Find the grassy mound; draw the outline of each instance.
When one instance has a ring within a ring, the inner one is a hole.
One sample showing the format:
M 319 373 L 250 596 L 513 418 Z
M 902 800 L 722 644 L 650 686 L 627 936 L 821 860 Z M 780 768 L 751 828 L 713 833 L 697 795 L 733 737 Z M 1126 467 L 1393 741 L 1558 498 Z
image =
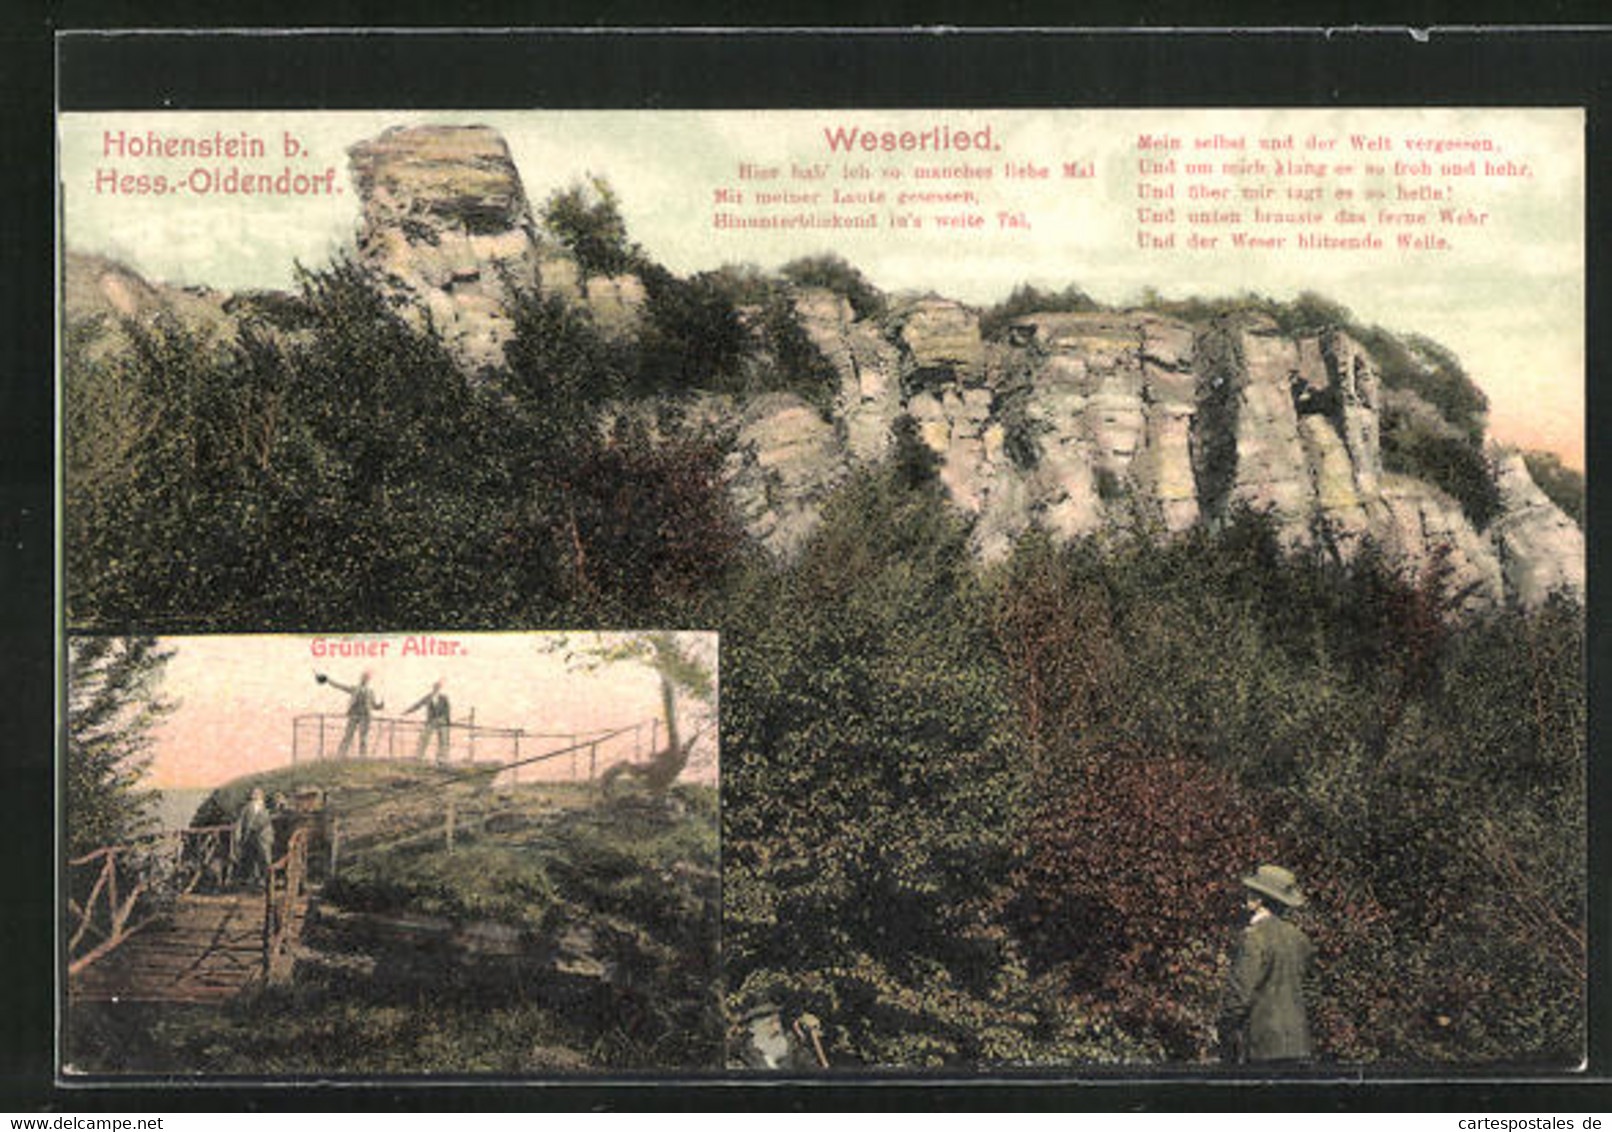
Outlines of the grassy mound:
M 462 925 L 498 924 L 517 929 L 531 952 L 519 958 L 458 956 L 424 947 L 404 956 L 392 941 L 366 952 L 359 938 L 308 936 L 316 947 L 337 947 L 300 965 L 294 984 L 216 1012 L 152 1010 L 85 1016 L 77 1027 L 90 1064 L 115 1058 L 123 1070 L 251 1072 L 586 1072 L 606 1068 L 718 1067 L 721 1055 L 718 799 L 715 788 L 684 784 L 659 799 L 637 793 L 606 801 L 584 784 L 494 785 L 491 776 L 421 764 L 356 760 L 310 763 L 244 777 L 219 788 L 198 810 L 198 822 L 229 822 L 255 786 L 271 796 L 317 786 L 340 829 L 339 862 L 317 895 L 321 907 L 344 914 L 431 916 Z M 321 877 L 327 846 L 318 849 L 315 878 Z M 138 1065 L 127 1064 L 129 1049 L 144 1049 Z M 142 1035 L 137 1042 L 122 1032 L 131 1025 Z M 102 1045 L 93 1034 L 121 1034 Z M 559 976 L 553 954 L 568 962 Z

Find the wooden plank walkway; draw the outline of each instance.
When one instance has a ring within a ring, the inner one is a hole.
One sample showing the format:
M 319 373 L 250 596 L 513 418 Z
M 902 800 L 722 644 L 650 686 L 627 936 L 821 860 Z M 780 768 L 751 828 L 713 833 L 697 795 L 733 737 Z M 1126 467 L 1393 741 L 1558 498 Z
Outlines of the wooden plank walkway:
M 264 980 L 265 901 L 261 891 L 249 891 L 236 894 L 212 895 L 189 894 L 179 898 L 169 917 L 155 922 L 130 937 L 109 954 L 69 979 L 69 997 L 75 1001 L 123 1001 L 215 1003 L 227 1000 Z

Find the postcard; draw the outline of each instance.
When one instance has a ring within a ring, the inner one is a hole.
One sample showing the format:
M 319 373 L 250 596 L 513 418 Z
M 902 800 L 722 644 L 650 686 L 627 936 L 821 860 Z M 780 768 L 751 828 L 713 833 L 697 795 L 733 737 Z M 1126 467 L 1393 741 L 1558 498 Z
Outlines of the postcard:
M 66 1074 L 348 1075 L 413 1074 L 581 1075 L 638 1070 L 711 1070 L 721 1065 L 716 637 L 696 633 L 77 636 L 70 638 L 65 841 L 67 856 Z
M 75 112 L 60 116 L 62 551 L 69 695 L 63 904 L 64 1073 L 559 1077 L 636 1071 L 738 1078 L 1049 1077 L 1578 1071 L 1586 1059 L 1585 112 L 1577 108 L 879 109 Z

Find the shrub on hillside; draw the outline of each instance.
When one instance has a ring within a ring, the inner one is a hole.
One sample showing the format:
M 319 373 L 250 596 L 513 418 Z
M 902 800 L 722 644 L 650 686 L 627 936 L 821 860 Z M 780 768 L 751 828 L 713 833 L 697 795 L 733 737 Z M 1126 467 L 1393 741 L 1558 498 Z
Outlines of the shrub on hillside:
M 989 922 L 988 905 L 1005 881 L 1023 805 L 1020 752 L 1001 673 L 973 586 L 966 532 L 932 487 L 913 490 L 888 471 L 864 475 L 837 494 L 796 563 L 784 569 L 757 567 L 731 602 L 724 625 L 724 834 L 725 966 L 736 1007 L 765 994 L 822 1017 L 831 1055 L 840 1063 L 965 1064 L 1014 1057 L 1036 1023 L 1005 936 Z
M 999 337 L 1014 320 L 1029 314 L 1051 312 L 1092 311 L 1101 309 L 1100 305 L 1076 285 L 1070 284 L 1061 291 L 1047 291 L 1030 284 L 1018 284 L 1006 299 L 984 310 L 979 317 L 979 329 L 981 336 L 989 340 Z
M 620 212 L 619 196 L 604 177 L 591 176 L 585 181 L 580 181 L 550 194 L 541 210 L 544 226 L 573 254 L 584 275 L 612 276 L 636 269 L 643 260 L 642 250 L 629 241 L 625 222 Z
M 1188 1057 L 1205 998 L 1183 998 L 1183 987 L 1207 990 L 1207 952 L 1178 961 L 1188 929 L 1210 913 L 1191 895 L 1187 917 L 1142 910 L 1112 891 L 1124 874 L 1169 893 L 1181 877 L 1202 877 L 1203 857 L 1220 861 L 1226 879 L 1242 866 L 1225 837 L 1293 865 L 1312 891 L 1324 989 L 1318 1012 L 1323 1055 L 1354 1060 L 1485 1062 L 1507 1056 L 1563 1065 L 1581 1051 L 1584 957 L 1582 613 L 1570 605 L 1456 620 L 1442 558 L 1407 579 L 1367 549 L 1349 566 L 1282 553 L 1265 520 L 1249 515 L 1217 534 L 1193 534 L 1167 545 L 1075 543 L 1061 550 L 1030 537 L 995 577 L 996 623 L 1045 808 L 1032 828 L 1033 865 L 1022 870 L 1021 938 L 1043 962 L 1056 963 L 1068 992 L 1128 1007 L 1129 1029 Z M 1094 842 L 1121 863 L 1110 874 Z
M 779 270 L 780 276 L 799 287 L 823 287 L 841 295 L 850 303 L 857 319 L 876 319 L 884 314 L 887 306 L 885 296 L 854 266 L 836 254 L 828 253 L 798 258 L 783 265 Z

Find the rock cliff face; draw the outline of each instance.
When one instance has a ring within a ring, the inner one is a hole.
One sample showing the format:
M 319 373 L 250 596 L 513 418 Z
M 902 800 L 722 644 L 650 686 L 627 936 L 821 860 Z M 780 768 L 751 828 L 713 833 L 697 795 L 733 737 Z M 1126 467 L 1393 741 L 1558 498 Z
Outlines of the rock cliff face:
M 570 254 L 541 238 L 520 178 L 503 138 L 489 127 L 397 127 L 349 149 L 352 177 L 363 202 L 363 224 L 356 240 L 359 257 L 403 310 L 420 322 L 429 317 L 448 345 L 472 371 L 501 362 L 503 347 L 513 332 L 512 305 L 517 291 L 551 292 L 590 309 L 599 325 L 614 332 L 630 331 L 643 300 L 643 286 L 635 276 L 585 279 Z
M 118 351 L 128 343 L 121 330 L 124 320 L 149 328 L 162 318 L 170 318 L 205 340 L 233 338 L 236 328 L 235 312 L 240 303 L 227 294 L 201 287 L 177 287 L 148 281 L 123 264 L 104 257 L 68 251 L 63 262 L 62 314 L 65 324 L 82 325 L 98 320 L 101 331 L 87 342 L 92 357 L 98 360 Z
M 751 533 L 776 553 L 791 554 L 817 523 L 822 500 L 854 469 L 885 458 L 905 424 L 937 457 L 940 478 L 957 507 L 975 517 L 974 536 L 982 558 L 998 557 L 1033 523 L 1067 539 L 1140 520 L 1163 536 L 1222 520 L 1242 506 L 1269 512 L 1289 546 L 1316 545 L 1347 561 L 1369 540 L 1411 570 L 1445 552 L 1468 603 L 1486 606 L 1509 596 L 1533 606 L 1557 589 L 1584 593 L 1583 533 L 1533 483 L 1521 458 L 1490 449 L 1502 510 L 1485 531 L 1476 531 L 1454 500 L 1427 483 L 1383 472 L 1379 418 L 1386 393 L 1370 355 L 1343 332 L 1293 338 L 1257 317 L 1196 326 L 1142 311 L 1032 314 L 1012 323 L 999 341 L 983 341 L 974 310 L 935 295 L 902 299 L 878 319 L 858 319 L 843 296 L 806 287 L 793 295 L 797 320 L 838 376 L 837 394 L 827 417 L 798 397 L 776 393 L 743 401 L 693 394 L 682 416 L 693 427 L 722 430 L 733 445 L 727 473 L 735 502 Z M 358 257 L 407 316 L 434 324 L 471 372 L 502 359 L 516 291 L 535 289 L 579 305 L 609 334 L 631 335 L 641 316 L 645 290 L 638 277 L 585 278 L 567 252 L 541 236 L 506 145 L 490 128 L 394 129 L 350 149 L 352 172 L 364 206 Z M 171 308 L 229 333 L 231 299 L 210 292 L 155 288 L 110 262 L 79 256 L 68 260 L 68 306 L 124 314 Z
M 1454 500 L 1430 484 L 1383 471 L 1380 443 L 1381 378 L 1367 351 L 1341 331 L 1294 339 L 1261 318 L 1196 327 L 1146 312 L 1048 313 L 1027 316 L 1010 325 L 1002 343 L 982 342 L 974 314 L 961 304 L 930 296 L 899 305 L 876 325 L 854 320 L 843 298 L 809 289 L 796 300 L 801 323 L 840 376 L 834 421 L 824 421 L 796 398 L 778 395 L 748 407 L 739 446 L 732 483 L 754 533 L 780 553 L 795 547 L 816 519 L 816 502 L 853 467 L 884 457 L 903 415 L 939 460 L 939 476 L 957 507 L 976 516 L 975 539 L 983 558 L 999 557 L 1032 522 L 1068 539 L 1139 520 L 1155 524 L 1162 536 L 1226 518 L 1241 506 L 1270 513 L 1289 546 L 1318 546 L 1347 561 L 1369 540 L 1409 570 L 1420 569 L 1437 552 L 1447 554 L 1453 587 L 1472 605 L 1492 605 L 1508 595 L 1529 606 L 1558 588 L 1583 595 L 1583 533 L 1534 486 L 1520 457 L 1490 449 L 1502 510 L 1486 531 L 1477 531 Z

